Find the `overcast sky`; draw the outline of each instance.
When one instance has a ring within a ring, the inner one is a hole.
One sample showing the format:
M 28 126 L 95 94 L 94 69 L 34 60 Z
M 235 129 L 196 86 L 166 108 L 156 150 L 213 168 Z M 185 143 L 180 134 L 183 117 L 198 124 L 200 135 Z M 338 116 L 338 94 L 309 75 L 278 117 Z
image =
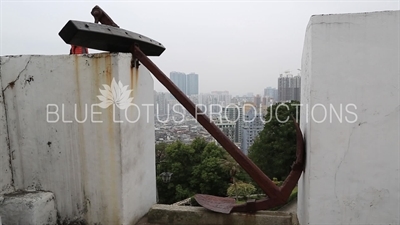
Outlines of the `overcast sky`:
M 178 71 L 187 73 L 194 72 L 199 74 L 200 92 L 222 91 L 227 90 L 236 95 L 251 92 L 255 94 L 262 94 L 265 87 L 269 86 L 276 87 L 278 75 L 289 69 L 296 75 L 301 66 L 301 57 L 306 27 L 311 16 L 317 14 L 351 13 L 390 10 L 399 10 L 399 1 L 288 1 L 284 2 L 276 1 L 216 1 L 55 1 L 1 1 L 1 20 L 0 55 L 41 54 L 69 54 L 69 48 L 57 34 L 68 20 L 94 21 L 90 10 L 97 4 L 107 12 L 120 27 L 150 37 L 166 46 L 166 51 L 159 57 L 152 57 L 153 61 L 169 76 L 170 71 Z M 166 90 L 155 79 L 155 90 L 160 91 Z

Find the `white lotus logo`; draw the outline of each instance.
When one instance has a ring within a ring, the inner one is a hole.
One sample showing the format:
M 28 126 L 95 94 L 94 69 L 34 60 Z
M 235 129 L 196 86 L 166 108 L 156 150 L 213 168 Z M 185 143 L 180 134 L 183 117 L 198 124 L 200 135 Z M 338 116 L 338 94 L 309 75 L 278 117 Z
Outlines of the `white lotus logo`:
M 106 108 L 113 104 L 115 104 L 118 108 L 123 109 L 125 109 L 129 107 L 133 99 L 133 97 L 130 98 L 130 93 L 131 95 L 132 90 L 128 89 L 128 85 L 124 86 L 122 84 L 120 80 L 117 85 L 117 83 L 113 77 L 113 79 L 111 85 L 111 87 L 107 85 L 103 84 L 104 90 L 100 89 L 99 89 L 101 94 L 103 95 L 97 95 L 98 99 L 102 102 L 99 105 L 100 107 L 105 109 Z

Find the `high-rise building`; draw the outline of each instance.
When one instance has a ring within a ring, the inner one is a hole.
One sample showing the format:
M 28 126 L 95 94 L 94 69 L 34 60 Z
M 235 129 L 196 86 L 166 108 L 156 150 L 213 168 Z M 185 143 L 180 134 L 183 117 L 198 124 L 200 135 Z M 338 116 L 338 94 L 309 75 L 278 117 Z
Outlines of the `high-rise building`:
M 258 135 L 263 129 L 264 128 L 264 124 L 262 118 L 262 114 L 258 113 L 256 109 L 251 107 L 250 108 L 245 115 L 244 120 L 242 131 L 241 151 L 245 154 L 247 155 L 249 149 Z
M 191 73 L 187 75 L 184 73 L 174 71 L 170 73 L 170 78 L 175 85 L 185 94 L 188 96 L 194 95 L 198 95 L 199 93 L 199 87 L 198 74 L 194 73 Z
M 278 101 L 278 89 L 276 88 L 268 87 L 264 89 L 264 97 L 267 97 L 267 99 L 272 99 L 274 101 Z
M 181 72 L 177 72 L 173 71 L 174 72 L 170 72 L 170 78 L 175 85 L 185 94 L 187 94 L 186 85 L 187 87 L 186 80 L 186 74 Z
M 294 90 L 293 92 L 294 96 L 293 100 L 300 101 L 301 93 L 301 76 L 299 75 L 295 76 L 293 78 L 292 86 Z
M 261 96 L 257 94 L 254 98 L 254 103 L 257 109 L 258 108 L 260 107 L 262 102 L 261 101 Z
M 168 110 L 168 94 L 170 93 L 160 92 L 156 92 L 155 95 L 155 104 L 154 109 L 155 115 L 165 115 L 169 113 Z
M 199 93 L 199 87 L 198 74 L 194 73 L 189 73 L 191 74 L 187 74 L 186 81 L 186 94 L 189 96 L 194 95 L 198 95 Z
M 300 96 L 301 78 L 299 75 L 294 77 L 293 76 L 289 71 L 285 71 L 285 75 L 281 74 L 279 78 L 278 79 L 278 101 L 282 102 L 286 101 L 297 100 L 295 101 L 300 101 Z
M 228 106 L 230 107 L 223 108 L 222 114 L 225 119 L 231 122 L 234 122 L 235 124 L 235 137 L 233 141 L 236 143 L 240 143 L 241 141 L 242 136 L 243 118 L 243 107 L 241 107 L 237 105 L 232 104 Z
M 235 142 L 236 138 L 236 131 L 235 133 L 236 128 L 236 124 L 234 121 L 230 121 L 223 118 L 219 119 L 214 120 L 215 125 L 232 141 Z
M 267 106 L 268 104 L 267 103 L 269 100 L 269 98 L 265 96 L 262 98 L 262 106 Z

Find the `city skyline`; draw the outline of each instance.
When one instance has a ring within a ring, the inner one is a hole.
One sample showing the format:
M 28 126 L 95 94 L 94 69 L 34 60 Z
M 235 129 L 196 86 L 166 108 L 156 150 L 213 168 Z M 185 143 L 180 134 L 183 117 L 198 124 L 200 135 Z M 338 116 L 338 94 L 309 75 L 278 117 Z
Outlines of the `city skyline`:
M 167 50 L 159 57 L 150 57 L 166 75 L 173 71 L 194 71 L 199 74 L 200 92 L 207 92 L 228 90 L 232 95 L 241 95 L 250 91 L 261 95 L 265 86 L 277 87 L 276 77 L 287 69 L 295 73 L 301 66 L 301 57 L 303 52 L 304 36 L 310 17 L 314 15 L 344 13 L 357 13 L 388 10 L 399 10 L 398 1 L 344 2 L 329 1 L 315 2 L 294 1 L 272 2 L 173 2 L 169 1 L 147 2 L 99 2 L 87 1 L 70 4 L 64 1 L 1 1 L 0 55 L 47 55 L 69 54 L 70 46 L 62 41 L 58 33 L 68 20 L 93 21 L 91 10 L 95 4 L 99 4 L 121 28 L 147 36 L 163 44 Z M 155 91 L 167 90 L 154 78 Z M 32 24 L 46 24 L 46 26 L 32 26 Z M 89 48 L 89 53 L 99 52 Z
M 182 72 L 172 71 L 170 74 L 170 78 L 173 83 L 185 94 L 189 96 L 194 95 L 198 95 L 199 93 L 199 75 L 193 72 L 188 74 Z
M 188 74 L 181 72 L 173 71 L 169 73 L 169 77 L 174 84 L 177 85 L 180 90 L 188 96 L 193 95 L 209 94 L 222 93 L 226 93 L 232 97 L 238 97 L 242 96 L 253 97 L 257 97 L 258 95 L 261 97 L 267 97 L 271 100 L 278 101 L 278 89 L 280 85 L 280 79 L 283 77 L 281 73 L 277 78 L 277 87 L 266 86 L 262 91 L 254 93 L 255 92 L 249 92 L 245 91 L 241 94 L 235 94 L 228 90 L 213 90 L 209 92 L 200 92 L 199 77 L 199 75 L 193 72 Z M 157 91 L 155 88 L 154 91 L 161 93 L 170 93 L 166 89 Z M 287 74 L 293 76 L 288 69 L 284 72 L 286 77 Z M 298 73 L 295 77 L 300 77 L 300 69 Z M 301 93 L 298 89 L 298 95 Z M 191 88 L 192 92 L 188 90 Z M 296 98 L 291 100 L 298 100 Z

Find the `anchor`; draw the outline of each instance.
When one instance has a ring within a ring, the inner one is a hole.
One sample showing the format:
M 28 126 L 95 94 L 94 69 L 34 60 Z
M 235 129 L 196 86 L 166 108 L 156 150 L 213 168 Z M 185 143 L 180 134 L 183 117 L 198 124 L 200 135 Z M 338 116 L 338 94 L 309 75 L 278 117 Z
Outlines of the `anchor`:
M 296 159 L 291 167 L 291 171 L 281 186 L 279 187 L 273 183 L 271 179 L 265 174 L 212 122 L 209 117 L 202 112 L 147 56 L 159 56 L 165 51 L 165 47 L 160 43 L 143 35 L 139 34 L 120 28 L 99 6 L 95 6 L 91 13 L 94 17 L 95 23 L 69 20 L 59 33 L 59 36 L 68 44 L 112 52 L 119 52 L 132 53 L 132 67 L 138 67 L 140 62 L 153 74 L 186 109 L 217 141 L 251 177 L 265 193 L 267 197 L 259 200 L 251 200 L 242 204 L 235 204 L 235 199 L 226 197 L 222 197 L 200 194 L 194 196 L 197 202 L 203 207 L 216 212 L 227 214 L 234 212 L 255 212 L 259 210 L 267 210 L 285 204 L 296 185 L 304 169 L 305 163 L 305 147 L 302 133 L 294 117 L 292 116 L 293 123 L 296 130 Z

